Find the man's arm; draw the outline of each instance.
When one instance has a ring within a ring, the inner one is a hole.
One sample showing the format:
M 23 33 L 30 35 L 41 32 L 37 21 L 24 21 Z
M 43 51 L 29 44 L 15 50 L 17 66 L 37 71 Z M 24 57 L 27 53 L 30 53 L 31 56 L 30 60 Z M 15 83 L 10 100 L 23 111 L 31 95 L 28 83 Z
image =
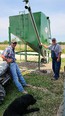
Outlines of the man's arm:
M 11 63 L 12 61 L 12 59 L 11 58 L 7 58 L 3 55 L 1 55 L 2 59 L 8 63 Z
M 48 48 L 48 46 L 44 44 L 41 43 L 41 44 L 44 48 Z
M 58 56 L 57 61 L 60 61 L 62 50 L 60 45 L 58 45 L 58 52 L 59 52 Z
M 57 61 L 60 61 L 61 55 L 61 51 L 58 55 Z
M 3 55 L 1 55 L 2 59 L 6 61 L 7 61 L 7 58 Z

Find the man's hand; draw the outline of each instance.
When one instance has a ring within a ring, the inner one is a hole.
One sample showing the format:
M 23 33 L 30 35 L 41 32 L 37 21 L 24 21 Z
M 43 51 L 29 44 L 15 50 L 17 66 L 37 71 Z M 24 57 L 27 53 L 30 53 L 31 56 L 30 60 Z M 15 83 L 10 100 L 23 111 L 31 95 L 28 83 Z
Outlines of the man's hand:
M 61 61 L 60 60 L 60 58 L 57 58 L 57 62 Z
M 41 42 L 41 46 L 45 47 L 43 48 L 48 48 L 48 46 L 42 43 Z
M 10 63 L 14 61 L 10 58 L 7 58 L 3 55 L 0 56 L 4 59 L 2 60 L 7 61 L 5 62 Z
M 42 42 L 39 46 L 40 50 L 42 47 Z
M 7 63 L 11 63 L 13 60 L 11 58 L 7 58 Z

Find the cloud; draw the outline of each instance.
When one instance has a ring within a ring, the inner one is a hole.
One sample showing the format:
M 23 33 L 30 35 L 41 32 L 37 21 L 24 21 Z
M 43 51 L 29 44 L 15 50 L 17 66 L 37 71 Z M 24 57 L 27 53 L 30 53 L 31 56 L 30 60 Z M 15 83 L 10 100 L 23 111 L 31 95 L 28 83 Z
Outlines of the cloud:
M 9 25 L 9 19 L 7 18 L 0 18 L 0 29 L 6 29 Z
M 0 41 L 2 41 L 8 39 L 8 31 L 9 23 L 8 18 L 0 18 Z
M 51 25 L 51 32 L 54 36 L 55 34 L 58 35 L 65 35 L 65 14 L 55 14 L 51 16 L 50 15 Z

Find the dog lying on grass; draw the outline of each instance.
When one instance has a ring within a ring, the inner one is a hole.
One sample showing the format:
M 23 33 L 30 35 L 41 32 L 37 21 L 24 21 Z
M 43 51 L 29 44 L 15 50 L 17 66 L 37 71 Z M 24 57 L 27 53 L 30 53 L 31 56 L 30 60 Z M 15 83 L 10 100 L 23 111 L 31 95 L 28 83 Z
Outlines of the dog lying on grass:
M 7 108 L 4 112 L 3 116 L 24 116 L 24 114 L 27 114 L 32 112 L 39 111 L 39 108 L 32 108 L 30 109 L 27 107 L 36 103 L 36 99 L 31 95 L 29 94 L 25 94 L 27 95 L 24 95 L 20 97 L 15 99 Z

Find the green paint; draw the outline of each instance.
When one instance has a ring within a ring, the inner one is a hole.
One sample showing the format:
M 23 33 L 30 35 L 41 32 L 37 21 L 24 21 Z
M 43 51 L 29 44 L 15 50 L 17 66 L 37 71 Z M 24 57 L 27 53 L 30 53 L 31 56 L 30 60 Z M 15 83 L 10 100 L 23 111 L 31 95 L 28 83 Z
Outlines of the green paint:
M 9 22 L 10 26 L 9 24 L 10 29 L 10 33 L 14 34 L 15 35 L 25 42 L 27 43 L 25 44 L 27 44 L 35 51 L 41 54 L 42 54 L 42 49 L 39 48 L 39 43 L 34 29 L 33 25 L 31 21 L 31 19 L 29 15 L 30 14 L 19 14 L 21 15 L 11 16 L 9 18 Z M 49 38 L 51 38 L 50 25 L 50 21 L 47 17 L 46 15 L 41 12 L 35 12 L 37 13 L 33 13 L 33 14 L 37 28 L 40 38 L 40 42 L 43 43 L 48 44 L 49 42 Z

